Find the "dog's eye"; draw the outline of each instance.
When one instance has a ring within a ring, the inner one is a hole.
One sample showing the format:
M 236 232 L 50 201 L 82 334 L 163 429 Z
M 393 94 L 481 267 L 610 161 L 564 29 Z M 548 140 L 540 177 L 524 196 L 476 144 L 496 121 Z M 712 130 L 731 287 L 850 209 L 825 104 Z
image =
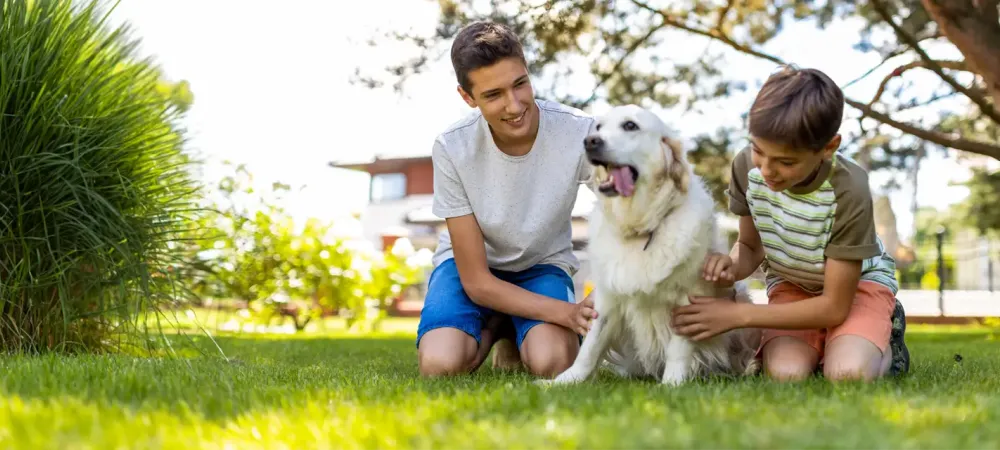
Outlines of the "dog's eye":
M 627 131 L 635 131 L 639 129 L 638 125 L 635 122 L 631 121 L 626 121 L 622 124 L 622 128 Z
M 599 122 L 596 126 L 596 131 L 600 131 L 602 125 Z

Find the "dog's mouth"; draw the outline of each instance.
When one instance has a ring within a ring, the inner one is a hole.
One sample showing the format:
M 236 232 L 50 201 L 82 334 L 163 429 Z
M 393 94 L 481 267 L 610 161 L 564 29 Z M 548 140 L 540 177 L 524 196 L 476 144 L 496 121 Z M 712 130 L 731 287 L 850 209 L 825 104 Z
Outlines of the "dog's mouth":
M 635 188 L 635 184 L 639 175 L 638 171 L 635 167 L 627 165 L 620 166 L 612 164 L 597 162 L 593 164 L 601 166 L 606 170 L 597 173 L 606 173 L 607 177 L 601 180 L 598 186 L 599 192 L 606 196 L 615 196 L 620 195 L 624 197 L 629 197 L 633 195 Z

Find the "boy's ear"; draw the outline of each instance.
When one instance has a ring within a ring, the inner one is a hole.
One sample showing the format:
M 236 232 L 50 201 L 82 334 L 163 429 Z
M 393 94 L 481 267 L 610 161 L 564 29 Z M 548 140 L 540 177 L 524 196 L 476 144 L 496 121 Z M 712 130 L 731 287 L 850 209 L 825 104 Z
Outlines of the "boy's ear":
M 828 159 L 833 157 L 833 156 L 840 147 L 842 140 L 841 134 L 836 134 L 830 141 L 823 149 L 823 155 L 824 159 Z
M 457 90 L 461 97 L 466 102 L 468 106 L 473 108 L 477 107 L 477 106 L 472 96 L 468 93 L 460 85 L 457 86 Z

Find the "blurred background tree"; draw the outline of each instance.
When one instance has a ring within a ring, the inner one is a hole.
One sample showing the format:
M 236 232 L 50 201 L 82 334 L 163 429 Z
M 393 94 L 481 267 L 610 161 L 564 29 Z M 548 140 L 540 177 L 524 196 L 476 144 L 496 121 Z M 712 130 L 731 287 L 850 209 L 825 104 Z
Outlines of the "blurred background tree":
M 1000 93 L 1000 29 L 996 0 L 884 0 L 868 2 L 828 1 L 732 1 L 548 0 L 529 3 L 515 0 L 441 0 L 440 21 L 433 35 L 390 33 L 387 38 L 411 43 L 422 50 L 416 58 L 395 64 L 378 73 L 366 73 L 359 67 L 355 82 L 374 88 L 390 85 L 397 90 L 403 90 L 407 79 L 425 70 L 431 62 L 447 55 L 447 49 L 458 30 L 472 21 L 486 19 L 508 24 L 522 37 L 538 95 L 584 109 L 599 101 L 615 104 L 635 103 L 647 107 L 694 110 L 709 102 L 748 90 L 748 86 L 731 67 L 735 55 L 745 55 L 779 64 L 791 63 L 761 50 L 792 21 L 808 21 L 823 29 L 836 19 L 859 18 L 864 25 L 853 47 L 861 51 L 877 53 L 883 61 L 858 79 L 844 84 L 845 88 L 870 77 L 883 66 L 894 67 L 880 82 L 878 92 L 870 99 L 846 99 L 851 111 L 847 120 L 856 121 L 859 128 L 845 136 L 844 151 L 872 170 L 890 169 L 913 174 L 929 151 L 956 151 L 1000 160 L 998 97 Z M 706 177 L 716 199 L 720 201 L 729 176 L 720 170 L 746 141 L 741 129 L 725 128 L 694 138 L 690 155 L 698 173 Z M 929 96 L 919 97 L 911 75 L 918 70 L 935 74 L 939 87 Z M 566 92 L 566 81 L 584 71 L 593 77 L 593 88 L 584 92 Z M 705 50 L 692 60 L 689 49 L 668 45 L 679 34 L 704 44 Z M 927 54 L 926 46 L 943 48 L 962 57 L 950 60 L 933 59 Z M 949 109 L 936 120 L 923 119 L 932 107 Z M 967 134 L 961 130 L 974 126 L 982 132 Z M 957 103 L 943 101 L 957 98 L 965 100 Z

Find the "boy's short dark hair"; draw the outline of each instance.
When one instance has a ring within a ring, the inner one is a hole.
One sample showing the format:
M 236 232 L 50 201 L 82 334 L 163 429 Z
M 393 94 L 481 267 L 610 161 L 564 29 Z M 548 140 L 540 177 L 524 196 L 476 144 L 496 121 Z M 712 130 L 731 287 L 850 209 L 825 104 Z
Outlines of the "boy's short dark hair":
M 802 69 L 787 67 L 771 75 L 762 87 L 751 107 L 749 115 L 749 131 L 751 135 L 790 146 L 797 149 L 822 150 L 834 137 L 838 132 L 842 122 L 845 101 L 842 90 L 824 73 L 815 69 Z
M 451 59 L 459 84 L 467 93 L 472 94 L 468 73 L 479 68 L 492 65 L 503 59 L 513 57 L 525 62 L 523 48 L 517 35 L 508 27 L 502 24 L 486 21 L 478 21 L 470 24 L 461 29 L 455 38 L 451 48 Z

